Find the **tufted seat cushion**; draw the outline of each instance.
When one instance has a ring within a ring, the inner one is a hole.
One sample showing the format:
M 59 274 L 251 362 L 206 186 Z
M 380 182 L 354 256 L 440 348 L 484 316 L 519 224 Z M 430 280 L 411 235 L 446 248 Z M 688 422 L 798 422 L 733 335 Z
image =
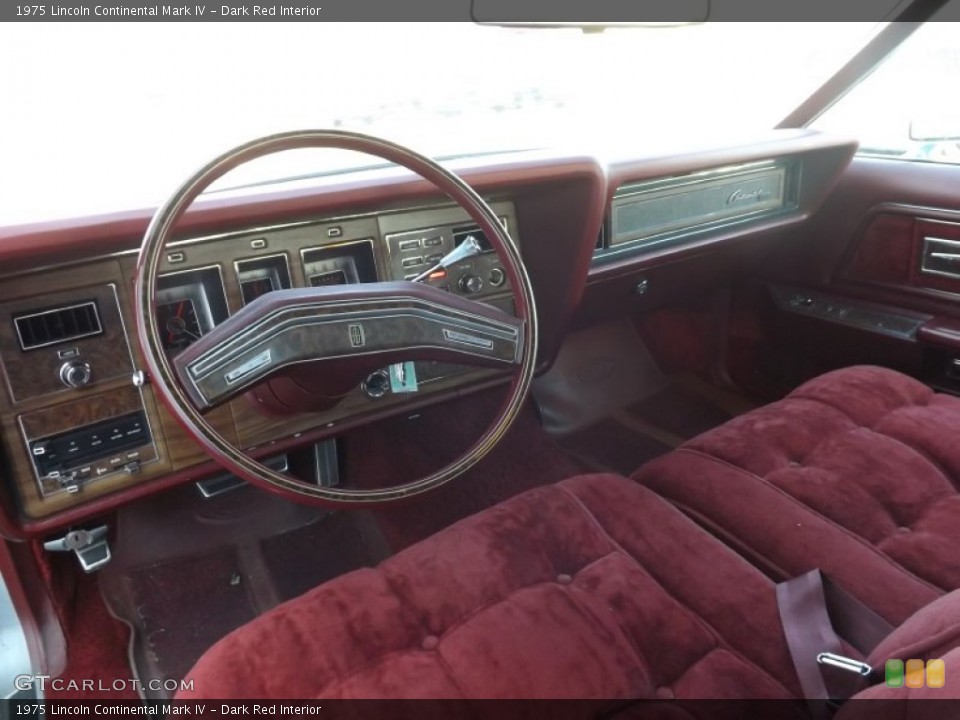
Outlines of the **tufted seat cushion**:
M 793 577 L 818 566 L 895 625 L 945 592 L 960 587 L 960 565 L 955 554 L 960 540 L 960 445 L 955 438 L 960 425 L 960 399 L 934 393 L 921 383 L 892 371 L 874 367 L 855 367 L 824 375 L 803 385 L 785 399 L 742 416 L 691 441 L 637 471 L 633 478 L 670 500 L 777 579 Z
M 394 698 L 525 697 L 576 698 L 793 698 L 800 691 L 780 629 L 773 582 L 652 492 L 627 478 L 594 474 L 535 489 L 463 521 L 383 562 L 378 568 L 357 570 L 276 608 L 215 644 L 188 674 L 195 688 L 181 698 Z

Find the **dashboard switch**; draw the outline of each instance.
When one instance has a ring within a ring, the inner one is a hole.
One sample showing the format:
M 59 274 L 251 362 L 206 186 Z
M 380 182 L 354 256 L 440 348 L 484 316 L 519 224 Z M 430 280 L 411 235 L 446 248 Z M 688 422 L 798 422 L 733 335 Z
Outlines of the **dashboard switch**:
M 389 392 L 391 385 L 390 377 L 386 371 L 381 369 L 372 373 L 365 379 L 361 385 L 363 392 L 369 397 L 374 399 L 383 397 Z
M 89 384 L 92 378 L 92 374 L 91 367 L 88 363 L 81 360 L 71 360 L 62 364 L 59 371 L 59 378 L 64 385 L 71 388 L 80 388 Z
M 480 292 L 484 287 L 483 279 L 478 276 L 470 274 L 462 276 L 459 280 L 458 284 L 461 291 L 467 294 L 475 294 Z
M 495 287 L 501 287 L 504 283 L 506 279 L 505 271 L 498 267 L 494 267 L 490 270 L 488 279 L 491 285 Z

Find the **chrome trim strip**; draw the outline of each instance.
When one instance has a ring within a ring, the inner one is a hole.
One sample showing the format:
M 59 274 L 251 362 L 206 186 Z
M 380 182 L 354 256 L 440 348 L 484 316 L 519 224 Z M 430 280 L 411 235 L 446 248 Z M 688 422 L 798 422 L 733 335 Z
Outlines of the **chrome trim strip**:
M 651 179 L 619 186 L 612 199 L 618 200 L 645 194 L 653 190 L 668 188 L 682 188 L 714 181 L 723 177 L 738 178 L 758 171 L 788 166 L 788 162 L 781 160 L 766 160 L 745 164 L 712 169 L 685 175 L 673 176 Z
M 960 277 L 960 265 L 958 265 L 956 272 L 951 272 L 947 270 L 928 267 L 928 260 L 935 258 L 937 254 L 933 249 L 934 243 L 950 248 L 958 250 L 958 259 L 960 259 L 960 241 L 929 236 L 924 236 L 921 257 L 921 273 L 927 275 L 934 275 L 946 277 L 956 278 Z M 950 223 L 941 222 L 941 224 L 954 224 Z
M 289 319 L 269 334 L 262 336 L 243 347 L 235 350 L 226 358 L 203 356 L 187 367 L 191 377 L 201 381 L 208 377 L 224 364 L 229 363 L 253 348 L 269 342 L 288 329 L 308 326 L 340 324 L 360 320 L 390 319 L 408 317 L 433 320 L 438 324 L 446 324 L 471 332 L 481 333 L 508 343 L 515 343 L 518 337 L 516 333 L 452 319 L 444 315 L 413 311 L 387 315 L 382 315 L 369 312 L 363 312 L 343 314 L 337 319 L 321 320 L 314 318 Z M 459 351 L 456 346 L 429 344 L 404 346 L 410 349 L 426 349 L 433 348 Z M 463 352 L 464 355 L 481 357 L 496 361 L 510 362 L 497 357 L 473 352 Z M 355 347 L 348 350 L 350 355 L 375 354 L 385 351 L 381 349 L 357 353 Z M 313 360 L 329 359 L 340 355 L 326 355 Z M 202 362 L 206 367 L 196 368 Z M 278 364 L 277 369 L 284 366 Z

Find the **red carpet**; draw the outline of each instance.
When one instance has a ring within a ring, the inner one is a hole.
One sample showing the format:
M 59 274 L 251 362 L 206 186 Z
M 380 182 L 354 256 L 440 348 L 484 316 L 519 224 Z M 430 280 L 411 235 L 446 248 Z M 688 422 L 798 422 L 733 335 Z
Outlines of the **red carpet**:
M 54 602 L 66 636 L 68 661 L 65 671 L 46 688 L 46 700 L 53 701 L 101 699 L 120 700 L 137 700 L 138 695 L 132 682 L 133 674 L 127 658 L 127 649 L 130 633 L 125 625 L 109 614 L 101 596 L 97 575 L 86 575 L 77 568 L 72 554 L 54 555 L 48 554 L 40 560 L 46 564 L 53 587 Z
M 561 449 L 542 429 L 532 404 L 528 403 L 508 433 L 492 452 L 475 467 L 443 487 L 418 498 L 373 511 L 382 531 L 394 552 L 427 537 L 460 519 L 533 487 L 556 482 L 585 471 L 585 466 Z M 459 399 L 450 403 L 426 409 L 413 419 L 393 419 L 351 432 L 343 441 L 343 476 L 349 483 L 368 487 L 390 485 L 424 476 L 453 459 L 483 432 L 500 403 L 504 391 L 499 389 Z

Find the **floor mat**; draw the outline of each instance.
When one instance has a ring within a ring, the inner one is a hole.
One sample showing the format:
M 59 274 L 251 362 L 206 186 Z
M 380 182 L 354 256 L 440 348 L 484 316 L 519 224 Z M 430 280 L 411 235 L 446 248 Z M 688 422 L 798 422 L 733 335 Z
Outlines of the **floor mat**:
M 552 434 L 567 434 L 594 424 L 609 416 L 614 412 L 651 396 L 668 386 L 668 378 L 659 369 L 631 323 L 624 319 L 596 326 L 570 334 L 565 340 L 554 364 L 549 372 L 533 381 L 532 393 L 540 410 L 544 428 Z
M 672 446 L 653 437 L 645 435 L 613 418 L 609 418 L 557 439 L 561 447 L 597 471 L 606 471 L 629 475 L 641 465 L 671 450 Z
M 387 554 L 374 546 L 365 530 L 349 512 L 332 513 L 321 521 L 281 535 L 274 536 L 263 541 L 261 548 L 280 598 L 284 600 L 298 596 L 328 580 L 351 571 L 362 565 L 372 565 Z
M 752 408 L 753 404 L 731 389 L 722 388 L 694 375 L 663 375 L 633 327 L 625 321 L 608 323 L 569 335 L 553 368 L 535 382 L 533 391 L 546 428 L 557 444 L 593 470 L 607 470 L 629 475 L 643 464 L 696 436 Z
M 640 401 L 612 411 L 608 417 L 588 427 L 556 437 L 557 444 L 597 470 L 609 470 L 629 475 L 642 465 L 660 455 L 750 409 L 752 404 L 731 391 L 715 387 L 698 379 L 678 376 L 670 379 L 666 387 Z
M 136 610 L 134 656 L 139 678 L 182 679 L 198 657 L 215 641 L 256 616 L 256 611 L 235 552 L 230 547 L 204 556 L 170 560 L 132 570 L 126 579 L 132 605 Z
M 727 421 L 733 417 L 731 413 L 717 406 L 707 399 L 690 391 L 681 384 L 671 384 L 668 388 L 625 409 L 624 413 L 620 416 L 625 424 L 630 424 L 631 420 L 636 420 L 638 431 L 642 425 L 659 429 L 663 441 L 672 436 L 676 441 L 669 444 L 677 445 Z
M 192 485 L 123 509 L 119 516 L 115 559 L 100 574 L 105 599 L 112 612 L 134 628 L 130 651 L 131 663 L 140 681 L 182 679 L 198 657 L 221 637 L 273 607 L 333 577 L 380 561 L 387 553 L 378 530 L 367 512 L 334 513 L 293 504 L 248 486 L 209 500 L 201 499 Z M 169 698 L 170 692 L 146 688 L 145 696 L 153 701 Z

